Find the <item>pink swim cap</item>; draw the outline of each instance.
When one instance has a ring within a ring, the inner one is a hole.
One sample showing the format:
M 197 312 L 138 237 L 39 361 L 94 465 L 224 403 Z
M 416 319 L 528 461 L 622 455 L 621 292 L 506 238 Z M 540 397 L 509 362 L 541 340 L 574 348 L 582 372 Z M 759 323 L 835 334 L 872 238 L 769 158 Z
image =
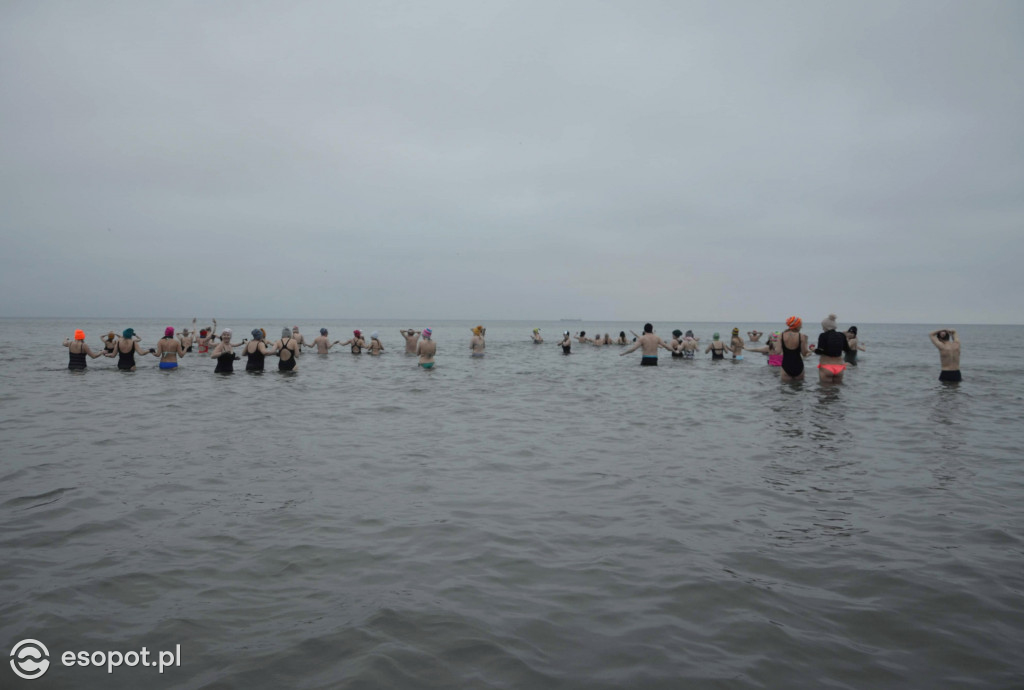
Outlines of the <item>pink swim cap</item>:
M 169 326 L 165 328 L 165 337 L 170 337 L 174 335 L 174 328 Z

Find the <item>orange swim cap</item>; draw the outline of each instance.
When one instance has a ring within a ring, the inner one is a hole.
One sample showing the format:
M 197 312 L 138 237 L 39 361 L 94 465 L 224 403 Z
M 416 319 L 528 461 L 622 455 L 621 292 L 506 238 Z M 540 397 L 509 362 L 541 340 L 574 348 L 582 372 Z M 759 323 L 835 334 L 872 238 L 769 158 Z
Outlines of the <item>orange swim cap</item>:
M 786 321 L 787 326 L 791 329 L 794 330 L 800 329 L 802 326 L 802 321 L 799 317 L 791 316 Z
M 85 340 L 85 334 L 83 330 L 79 329 L 76 329 L 74 335 L 75 340 Z

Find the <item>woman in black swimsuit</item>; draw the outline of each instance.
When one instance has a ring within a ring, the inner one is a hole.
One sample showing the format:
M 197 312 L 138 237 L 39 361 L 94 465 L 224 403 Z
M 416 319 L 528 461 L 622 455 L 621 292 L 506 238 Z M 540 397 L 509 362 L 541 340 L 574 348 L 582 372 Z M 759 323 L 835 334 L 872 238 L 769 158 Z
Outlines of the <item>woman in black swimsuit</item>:
M 117 342 L 117 335 L 112 331 L 100 338 L 104 345 L 104 354 L 107 356 L 112 356 L 115 352 L 115 346 Z
M 94 353 L 85 342 L 85 333 L 80 329 L 75 331 L 74 339 L 66 338 L 62 344 L 69 349 L 69 370 L 84 370 L 87 368 L 86 359 L 86 355 L 94 359 L 101 356 L 103 353 Z
M 136 371 L 135 354 L 143 355 L 154 353 L 153 349 L 148 350 L 141 348 L 138 341 L 135 338 L 134 330 L 130 328 L 123 331 L 122 338 L 116 343 L 115 352 L 107 355 L 108 357 L 118 356 L 117 369 L 124 371 Z
M 244 353 L 247 357 L 246 371 L 256 371 L 260 372 L 264 371 L 264 359 L 267 354 L 266 344 L 263 341 L 263 333 L 262 329 L 253 329 L 251 332 L 253 340 L 247 343 L 244 349 Z
M 288 328 L 282 328 L 282 338 L 275 343 L 274 347 L 279 360 L 279 371 L 291 371 L 296 369 L 296 353 L 299 348 L 299 344 L 295 339 L 291 337 L 292 333 Z
M 716 332 L 713 335 L 713 340 L 709 344 L 705 350 L 705 354 L 711 352 L 713 360 L 719 360 L 724 359 L 724 353 L 726 349 L 725 343 L 720 340 L 720 334 Z
M 783 357 L 780 375 L 780 381 L 796 381 L 803 380 L 805 372 L 803 358 L 810 356 L 807 344 L 807 335 L 800 333 L 803 320 L 792 315 L 786 322 L 788 330 L 782 334 L 780 340 Z
M 217 364 L 214 373 L 233 373 L 233 362 L 242 359 L 233 352 L 233 348 L 237 346 L 231 343 L 231 329 L 225 329 L 222 334 L 220 342 L 212 351 L 211 358 L 217 360 Z

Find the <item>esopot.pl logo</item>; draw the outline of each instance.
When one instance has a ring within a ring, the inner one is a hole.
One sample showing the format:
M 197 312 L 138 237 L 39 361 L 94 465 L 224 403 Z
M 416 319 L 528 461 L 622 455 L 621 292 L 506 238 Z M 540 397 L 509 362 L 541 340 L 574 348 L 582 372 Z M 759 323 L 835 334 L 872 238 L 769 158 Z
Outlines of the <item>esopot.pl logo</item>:
M 49 667 L 49 652 L 45 645 L 35 639 L 26 639 L 17 643 L 11 651 L 11 666 L 15 674 L 24 679 L 32 680 L 41 677 Z

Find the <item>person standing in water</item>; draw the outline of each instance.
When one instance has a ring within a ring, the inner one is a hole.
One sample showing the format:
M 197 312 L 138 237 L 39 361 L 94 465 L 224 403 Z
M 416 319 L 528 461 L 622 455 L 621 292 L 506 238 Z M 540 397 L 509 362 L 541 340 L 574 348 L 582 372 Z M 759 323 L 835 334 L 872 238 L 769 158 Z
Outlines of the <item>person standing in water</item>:
M 799 317 L 792 316 L 787 319 L 786 323 L 788 330 L 783 333 L 780 338 L 781 351 L 783 356 L 781 365 L 780 380 L 784 382 L 801 381 L 805 378 L 805 372 L 803 359 L 811 355 L 807 345 L 807 336 L 801 333 L 802 321 Z
M 271 346 L 273 350 L 270 354 L 276 354 L 279 358 L 279 371 L 291 371 L 295 370 L 297 366 L 296 355 L 300 348 L 299 344 L 292 336 L 293 331 L 285 327 L 282 330 L 281 338 Z
M 362 353 L 362 349 L 366 347 L 365 342 L 359 329 L 355 329 L 353 332 L 353 337 L 344 342 L 338 342 L 342 346 L 350 346 L 351 355 L 359 355 Z
M 562 339 L 559 341 L 558 345 L 562 348 L 563 354 L 568 355 L 571 353 L 571 336 L 569 331 L 564 331 Z
M 540 334 L 540 328 L 534 328 L 531 336 L 533 344 L 540 344 L 544 342 L 543 338 Z
M 470 342 L 471 357 L 483 357 L 485 349 L 484 330 L 482 326 L 478 326 L 472 329 L 473 335 Z
M 941 368 L 939 380 L 944 382 L 957 383 L 963 381 L 960 369 L 960 359 L 961 347 L 957 332 L 953 329 L 946 328 L 934 331 L 928 336 L 939 351 Z
M 85 342 L 85 335 L 83 330 L 77 329 L 74 333 L 74 339 L 66 338 L 63 342 L 63 346 L 69 348 L 69 359 L 68 370 L 85 370 L 87 367 L 86 356 L 94 359 L 104 355 L 101 353 L 94 353 Z
M 320 335 L 315 338 L 312 344 L 304 345 L 307 347 L 316 347 L 318 354 L 328 354 L 330 348 L 334 345 L 339 343 L 339 341 L 330 342 L 327 328 L 320 328 Z
M 698 346 L 698 340 L 693 336 L 692 331 L 688 330 L 681 341 L 680 348 L 683 359 L 694 359 Z
M 671 352 L 671 348 L 658 336 L 654 333 L 652 324 L 645 323 L 643 335 L 639 336 L 635 343 L 620 354 L 620 356 L 624 356 L 640 348 L 642 352 L 641 366 L 657 366 L 658 360 L 658 347 L 663 348 Z
M 174 327 L 168 326 L 165 330 L 165 335 L 157 343 L 155 350 L 155 355 L 160 359 L 159 368 L 169 370 L 175 369 L 179 366 L 177 358 L 184 355 L 185 351 L 180 342 L 174 336 Z
M 233 348 L 237 346 L 231 343 L 231 339 L 232 333 L 230 329 L 226 329 L 221 333 L 220 342 L 213 350 L 210 356 L 217 361 L 214 373 L 233 373 L 233 362 L 241 359 L 234 353 Z
M 379 338 L 379 333 L 375 331 L 370 334 L 370 342 L 368 348 L 368 354 L 375 356 L 379 356 L 384 350 L 383 346 Z
M 763 332 L 758 331 L 755 329 L 747 332 L 748 338 L 751 342 L 759 342 L 760 338 L 763 336 Z
M 101 336 L 101 340 L 104 346 L 104 356 L 112 356 L 115 352 L 115 347 L 117 340 L 117 335 L 112 330 L 108 334 Z
M 405 354 L 417 354 L 418 350 L 417 347 L 417 343 L 421 333 L 420 331 L 416 331 L 411 328 L 399 331 L 405 340 Z
M 435 363 L 436 344 L 432 339 L 432 330 L 429 328 L 424 328 L 421 332 L 422 337 L 417 344 L 417 348 L 416 353 L 419 357 L 418 366 L 424 369 L 432 369 Z
M 844 360 L 848 365 L 857 366 L 857 357 L 858 351 L 866 351 L 866 347 L 860 344 L 857 335 L 858 330 L 856 326 L 850 326 L 846 332 L 846 336 L 850 350 L 845 353 Z
M 185 353 L 192 353 L 195 322 L 194 318 L 192 323 L 193 327 L 192 331 L 186 328 L 182 330 L 179 336 L 179 340 L 181 343 Z
M 246 371 L 257 372 L 263 372 L 265 365 L 265 358 L 268 352 L 264 338 L 264 333 L 262 329 L 254 328 L 251 333 L 253 339 L 246 344 L 242 352 L 247 356 Z
M 836 330 L 837 326 L 835 314 L 830 314 L 821 323 L 823 331 L 819 336 L 815 353 L 820 356 L 818 368 L 820 383 L 841 383 L 846 366 L 843 362 L 843 355 L 850 350 L 846 336 Z
M 734 360 L 743 360 L 744 342 L 740 336 L 738 328 L 733 328 L 729 348 L 731 350 Z
M 783 358 L 780 342 L 780 333 L 774 332 L 769 337 L 767 344 L 763 347 L 753 348 L 745 347 L 746 351 L 763 353 L 768 355 L 768 366 L 781 367 Z
M 149 349 L 143 349 L 135 338 L 134 330 L 130 328 L 123 330 L 122 336 L 115 345 L 115 352 L 107 355 L 110 357 L 118 356 L 117 369 L 124 371 L 136 371 L 135 353 L 144 356 L 148 354 L 155 353 L 155 350 Z
M 712 360 L 719 360 L 724 359 L 724 354 L 726 350 L 726 346 L 720 339 L 720 334 L 716 331 L 713 335 L 713 340 L 709 344 L 705 350 L 706 355 L 709 351 L 712 355 Z
M 295 352 L 296 356 L 302 354 L 302 348 L 305 344 L 305 340 L 304 336 L 300 332 L 298 325 L 292 327 L 291 336 L 292 340 L 294 340 L 298 346 L 297 350 Z

